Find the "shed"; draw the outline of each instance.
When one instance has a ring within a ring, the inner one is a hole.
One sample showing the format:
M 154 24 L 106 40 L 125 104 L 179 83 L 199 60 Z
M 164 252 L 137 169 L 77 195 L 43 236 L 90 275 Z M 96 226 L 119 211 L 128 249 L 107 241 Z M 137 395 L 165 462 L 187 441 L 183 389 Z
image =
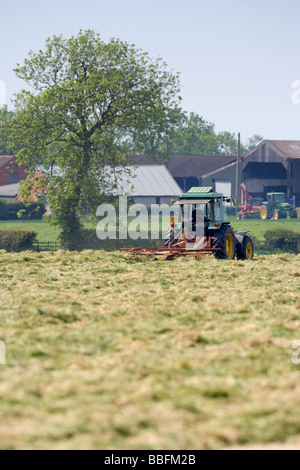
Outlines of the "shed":
M 158 158 L 155 159 L 156 163 L 148 157 L 142 155 L 140 156 L 135 156 L 129 157 L 130 162 L 139 165 L 154 165 L 158 163 L 166 164 L 169 171 L 181 189 L 181 192 L 186 192 L 193 187 L 206 185 L 203 180 L 209 175 L 219 170 L 223 169 L 237 160 L 237 156 L 216 156 L 194 155 L 173 155 L 166 163 L 164 159 Z
M 253 197 L 262 198 L 266 198 L 266 194 L 270 192 L 283 192 L 287 193 L 289 197 L 296 196 L 296 201 L 299 206 L 300 202 L 300 141 L 264 140 L 260 145 L 244 156 L 242 163 L 242 179 L 246 184 L 249 192 Z
M 172 199 L 179 197 L 182 191 L 168 170 L 165 165 L 146 165 L 130 166 L 131 177 L 125 174 L 119 178 L 117 191 L 115 191 L 115 195 L 127 195 L 133 199 L 136 204 L 141 203 L 146 205 L 157 204 L 170 203 Z

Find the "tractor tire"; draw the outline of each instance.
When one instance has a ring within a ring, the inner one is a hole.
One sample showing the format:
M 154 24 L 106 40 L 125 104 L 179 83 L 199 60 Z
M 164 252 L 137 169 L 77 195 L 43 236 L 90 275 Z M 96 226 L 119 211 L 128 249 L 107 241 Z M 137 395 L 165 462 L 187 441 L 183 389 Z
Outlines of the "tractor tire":
M 269 214 L 268 207 L 267 205 L 262 205 L 261 209 L 260 210 L 260 218 L 263 220 L 267 220 L 269 218 Z
M 218 259 L 226 259 L 231 260 L 235 259 L 236 255 L 236 240 L 234 232 L 231 227 L 227 225 L 223 225 L 221 229 L 214 234 L 215 239 L 213 245 L 214 248 L 218 248 L 218 250 L 214 252 L 214 256 Z
M 240 260 L 253 260 L 254 254 L 254 246 L 251 237 L 247 236 L 245 236 L 243 240 L 243 243 L 238 245 L 237 250 L 237 259 Z
M 174 231 L 170 226 L 166 232 L 165 236 L 164 241 L 166 247 L 171 247 L 173 245 L 174 241 Z
M 280 209 L 274 209 L 273 215 L 273 219 L 275 220 L 279 220 L 281 218 L 281 214 L 279 210 Z

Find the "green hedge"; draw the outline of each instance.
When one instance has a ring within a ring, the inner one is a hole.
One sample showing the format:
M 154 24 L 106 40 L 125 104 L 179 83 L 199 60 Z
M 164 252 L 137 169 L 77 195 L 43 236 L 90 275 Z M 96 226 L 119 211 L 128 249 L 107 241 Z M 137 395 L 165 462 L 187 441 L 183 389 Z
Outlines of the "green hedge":
M 23 202 L 8 202 L 0 200 L 0 220 L 19 220 L 18 214 L 20 211 L 24 211 L 22 214 L 22 219 L 29 219 L 36 220 L 41 219 L 45 213 L 45 205 L 43 204 L 33 203 L 26 207 Z
M 265 239 L 265 248 L 268 250 L 277 250 L 295 253 L 298 253 L 300 250 L 300 234 L 292 230 L 280 228 L 272 230 L 268 230 L 264 235 Z
M 24 231 L 10 230 L 4 230 L 0 232 L 0 250 L 5 250 L 9 252 L 19 252 L 29 250 L 33 248 L 33 244 L 36 239 L 37 233 L 35 232 Z

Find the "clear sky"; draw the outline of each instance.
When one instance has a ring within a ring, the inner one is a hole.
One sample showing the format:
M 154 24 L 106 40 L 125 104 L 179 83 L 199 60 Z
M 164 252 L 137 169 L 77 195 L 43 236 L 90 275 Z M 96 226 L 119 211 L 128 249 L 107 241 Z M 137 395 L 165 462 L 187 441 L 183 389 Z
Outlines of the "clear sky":
M 22 62 L 31 49 L 35 51 L 43 48 L 46 38 L 55 34 L 61 34 L 66 37 L 77 34 L 80 29 L 96 29 L 105 41 L 112 37 L 117 37 L 147 51 L 154 57 L 161 56 L 172 69 L 181 73 L 183 108 L 188 111 L 194 111 L 208 120 L 215 123 L 217 131 L 241 132 L 243 141 L 254 134 L 259 134 L 268 139 L 300 139 L 300 106 L 292 103 L 292 83 L 300 79 L 300 0 L 148 0 L 50 0 L 2 0 L 0 6 L 1 25 L 0 30 L 0 80 L 6 84 L 6 94 L 8 105 L 13 94 L 25 86 L 14 74 L 13 69 L 17 62 Z

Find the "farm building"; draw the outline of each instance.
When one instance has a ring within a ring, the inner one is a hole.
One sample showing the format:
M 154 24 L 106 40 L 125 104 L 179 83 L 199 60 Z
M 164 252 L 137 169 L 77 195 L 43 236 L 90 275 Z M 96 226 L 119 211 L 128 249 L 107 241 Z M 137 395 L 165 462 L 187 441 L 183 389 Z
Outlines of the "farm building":
M 182 192 L 186 192 L 191 188 L 197 186 L 213 186 L 216 191 L 224 193 L 229 196 L 235 196 L 236 175 L 236 167 L 235 163 L 238 157 L 218 156 L 188 155 L 176 155 L 171 157 L 168 163 L 166 164 L 169 171 L 179 186 Z M 130 162 L 134 162 L 138 165 L 154 165 L 153 161 L 148 157 L 144 156 L 135 156 L 130 158 Z
M 20 181 L 26 179 L 27 175 L 25 166 L 19 167 L 14 156 L 0 156 L 0 186 L 4 186 L 18 183 Z
M 119 178 L 118 185 L 118 189 L 114 191 L 114 195 L 120 196 L 123 195 L 128 195 L 133 200 L 135 204 L 143 204 L 147 205 L 156 204 L 169 204 L 172 199 L 176 199 L 182 192 L 180 188 L 168 170 L 165 165 L 152 164 L 148 165 L 132 165 L 129 167 L 130 171 L 130 176 L 124 173 L 124 176 Z
M 242 172 L 241 177 L 245 183 L 251 196 L 265 199 L 268 192 L 283 192 L 287 193 L 289 197 L 296 196 L 296 204 L 300 206 L 300 141 L 287 141 L 265 140 L 254 149 L 243 157 L 241 167 Z
M 18 195 L 19 187 L 19 183 L 15 183 L 17 184 L 12 184 L 0 186 L 0 198 L 13 199 L 17 199 Z

